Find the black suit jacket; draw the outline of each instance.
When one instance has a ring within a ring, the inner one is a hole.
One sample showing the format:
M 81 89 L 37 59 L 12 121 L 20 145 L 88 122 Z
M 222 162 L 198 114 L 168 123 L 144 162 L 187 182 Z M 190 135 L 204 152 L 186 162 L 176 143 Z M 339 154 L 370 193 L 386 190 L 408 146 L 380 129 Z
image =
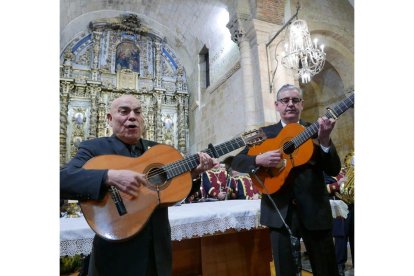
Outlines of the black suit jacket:
M 118 241 L 114 242 L 105 240 L 96 235 L 93 244 L 93 261 L 90 265 L 94 266 L 94 272 L 98 275 L 145 275 L 148 268 L 155 262 L 157 269 L 159 275 L 170 275 L 172 262 L 171 237 L 171 231 L 168 216 L 168 211 L 167 207 L 160 207 L 155 210 L 139 233 L 126 241 Z M 76 155 L 60 172 L 60 194 L 62 199 L 74 199 L 78 200 L 87 199 L 101 199 L 107 190 L 105 183 L 107 174 L 107 170 L 86 170 L 81 167 L 94 156 L 112 154 L 127 156 L 131 155 L 128 147 L 115 136 L 99 138 L 82 142 Z M 150 146 L 156 145 L 158 143 L 141 139 L 142 152 Z
M 101 199 L 107 190 L 106 186 L 104 184 L 107 174 L 107 170 L 86 170 L 81 167 L 94 156 L 113 154 L 117 155 L 130 156 L 130 152 L 128 148 L 124 143 L 114 136 L 106 137 L 83 141 L 79 146 L 78 152 L 70 162 L 60 170 L 60 195 L 61 199 L 72 199 L 76 200 L 89 199 Z M 143 151 L 147 151 L 148 147 L 158 144 L 155 142 L 142 139 Z
M 318 230 L 331 229 L 332 225 L 332 216 L 329 198 L 324 181 L 323 171 L 329 175 L 337 175 L 341 167 L 341 162 L 334 146 L 332 143 L 328 153 L 323 152 L 319 145 L 314 144 L 314 151 L 312 157 L 306 164 L 292 168 L 288 176 L 280 190 L 271 195 L 285 220 L 287 214 L 288 208 L 294 198 L 297 205 L 299 216 L 307 230 Z M 283 227 L 283 223 L 267 196 L 262 196 L 261 203 L 261 214 L 260 223 L 269 227 L 278 228 Z M 233 159 L 232 166 L 236 170 L 242 172 L 249 172 L 256 167 L 255 160 L 255 156 L 247 156 L 248 148 L 246 148 Z M 262 128 L 269 139 L 277 136 L 283 127 L 280 121 L 279 123 Z

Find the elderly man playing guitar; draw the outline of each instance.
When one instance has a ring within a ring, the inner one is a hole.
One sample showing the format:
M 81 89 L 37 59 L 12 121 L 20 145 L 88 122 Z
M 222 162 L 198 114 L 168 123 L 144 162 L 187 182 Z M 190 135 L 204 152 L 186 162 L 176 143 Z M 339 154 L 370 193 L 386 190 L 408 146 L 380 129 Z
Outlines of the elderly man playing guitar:
M 330 175 L 337 175 L 341 168 L 341 162 L 330 136 L 335 124 L 335 116 L 330 113 L 318 119 L 316 123 L 309 126 L 299 118 L 303 109 L 303 97 L 301 89 L 295 86 L 288 84 L 281 87 L 276 96 L 275 107 L 281 118 L 281 122 L 262 128 L 268 139 L 260 145 L 252 148 L 247 147 L 233 159 L 232 168 L 241 172 L 250 173 L 253 182 L 262 192 L 260 223 L 269 227 L 276 272 L 278 276 L 301 275 L 299 238 L 302 238 L 310 258 L 313 275 L 322 275 L 331 276 L 338 275 L 334 247 L 331 230 L 332 226 L 332 215 L 328 195 L 324 181 L 323 171 Z M 348 99 L 340 105 L 338 114 L 345 111 L 353 101 L 353 95 L 352 100 Z M 292 139 L 292 134 L 296 134 L 301 131 L 305 132 Z
M 198 178 L 199 174 L 213 167 L 216 163 L 206 152 L 200 152 L 183 165 L 192 171 L 182 174 L 185 170 L 179 171 L 178 181 L 184 184 L 165 193 L 172 186 L 170 178 L 172 174 L 169 169 L 178 170 L 180 163 L 170 166 L 158 167 L 148 163 L 150 147 L 154 148 L 153 155 L 164 159 L 172 158 L 177 160 L 182 159 L 181 154 L 170 146 L 162 145 L 141 138 L 144 131 L 144 122 L 140 103 L 137 98 L 131 95 L 124 95 L 113 100 L 107 119 L 113 130 L 113 135 L 82 142 L 75 157 L 60 171 L 60 193 L 62 199 L 75 199 L 80 200 L 83 213 L 89 224 L 96 233 L 90 259 L 88 275 L 171 275 L 172 263 L 171 231 L 168 216 L 167 206 L 186 197 L 191 187 L 191 179 Z

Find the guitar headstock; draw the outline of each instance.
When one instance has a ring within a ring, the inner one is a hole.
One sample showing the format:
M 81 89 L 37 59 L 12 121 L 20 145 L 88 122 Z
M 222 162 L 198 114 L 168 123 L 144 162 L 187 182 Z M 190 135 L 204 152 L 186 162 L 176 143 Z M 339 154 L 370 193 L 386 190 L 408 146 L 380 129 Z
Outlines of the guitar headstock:
M 254 130 L 248 131 L 242 134 L 241 137 L 247 146 L 250 146 L 259 144 L 263 142 L 267 137 L 263 130 L 261 129 L 256 129 Z

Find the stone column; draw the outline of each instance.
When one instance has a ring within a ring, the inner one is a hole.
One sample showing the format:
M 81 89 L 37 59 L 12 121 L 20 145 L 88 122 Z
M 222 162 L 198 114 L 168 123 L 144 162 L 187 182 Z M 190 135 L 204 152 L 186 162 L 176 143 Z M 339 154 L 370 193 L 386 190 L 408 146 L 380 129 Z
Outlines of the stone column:
M 251 35 L 253 40 L 252 57 L 253 70 L 254 88 L 255 92 L 261 95 L 260 100 L 258 103 L 259 108 L 263 113 L 263 124 L 267 125 L 279 120 L 274 104 L 275 94 L 280 87 L 286 83 L 293 83 L 293 79 L 288 77 L 291 75 L 281 63 L 281 53 L 283 50 L 283 40 L 284 36 L 281 33 L 267 48 L 267 44 L 271 38 L 271 34 L 283 27 L 256 19 L 253 22 L 253 27 L 251 30 Z
M 240 61 L 243 79 L 243 87 L 246 122 L 245 130 L 257 128 L 262 122 L 262 120 L 258 110 L 256 100 L 259 95 L 260 98 L 260 93 L 255 93 L 253 83 L 253 77 L 250 42 L 246 34 L 248 29 L 251 28 L 252 21 L 248 15 L 244 14 L 236 14 L 229 22 L 227 25 L 232 35 L 232 40 L 237 43 L 240 50 Z

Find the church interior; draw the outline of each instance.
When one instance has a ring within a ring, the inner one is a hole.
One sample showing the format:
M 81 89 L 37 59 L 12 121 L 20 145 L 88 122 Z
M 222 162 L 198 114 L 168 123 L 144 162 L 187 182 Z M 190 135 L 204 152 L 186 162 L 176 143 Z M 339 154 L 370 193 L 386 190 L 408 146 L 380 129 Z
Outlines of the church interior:
M 210 144 L 217 145 L 279 121 L 280 117 L 275 110 L 275 93 L 285 84 L 294 84 L 303 90 L 303 120 L 312 123 L 335 108 L 337 104 L 353 94 L 354 84 L 354 0 L 192 0 L 103 0 L 82 1 L 60 0 L 60 55 L 59 59 L 60 107 L 59 153 L 61 167 L 76 154 L 81 141 L 112 135 L 106 116 L 112 101 L 123 94 L 134 95 L 140 100 L 145 124 L 144 138 L 175 147 L 185 156 L 208 149 Z M 225 234 L 215 235 L 209 233 L 201 239 L 178 239 L 173 241 L 173 275 L 276 275 L 272 267 L 268 237 L 259 226 L 255 233 L 239 231 L 231 227 Z M 349 105 L 337 119 L 331 137 L 344 165 L 354 150 L 354 107 Z M 293 22 L 303 22 L 309 31 L 298 40 L 311 39 L 305 52 L 293 48 Z M 207 261 L 205 256 L 235 254 L 235 251 L 242 252 L 236 255 L 244 259 L 229 266 L 230 261 Z M 250 269 L 259 258 L 247 258 L 248 254 L 257 251 L 265 252 L 266 265 L 260 270 Z M 219 161 L 236 154 L 243 148 L 238 148 L 220 157 Z M 250 253 L 238 245 L 247 241 L 253 249 Z M 82 251 L 81 260 L 70 260 L 78 263 L 78 270 L 87 251 Z M 235 264 L 242 268 L 236 273 L 228 271 Z M 353 275 L 353 269 L 348 261 L 346 275 Z M 79 275 L 75 271 L 65 273 L 61 275 Z M 305 55 L 305 59 L 300 61 L 300 55 Z M 305 271 L 302 275 L 313 275 Z

